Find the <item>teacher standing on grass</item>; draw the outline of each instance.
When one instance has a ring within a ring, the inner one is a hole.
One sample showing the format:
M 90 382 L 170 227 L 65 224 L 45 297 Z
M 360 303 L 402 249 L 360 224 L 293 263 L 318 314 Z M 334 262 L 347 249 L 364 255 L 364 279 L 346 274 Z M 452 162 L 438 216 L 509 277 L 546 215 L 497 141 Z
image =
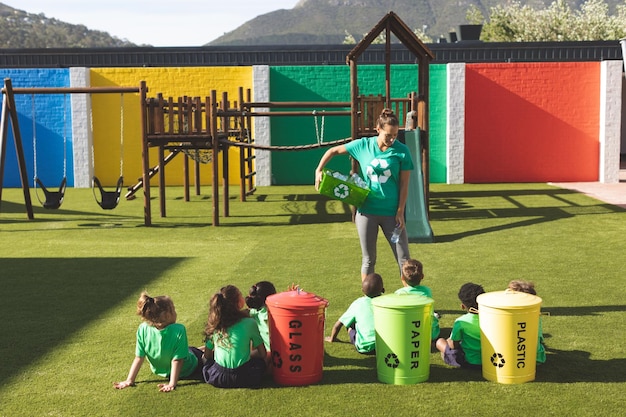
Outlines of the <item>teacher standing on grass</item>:
M 359 237 L 362 253 L 361 275 L 363 280 L 369 273 L 374 273 L 377 256 L 377 241 L 379 228 L 381 228 L 400 267 L 404 261 L 410 258 L 407 233 L 405 227 L 405 208 L 407 200 L 410 175 L 413 165 L 409 149 L 403 143 L 396 141 L 399 129 L 398 117 L 389 109 L 384 109 L 377 120 L 376 128 L 378 136 L 360 139 L 328 149 L 322 157 L 315 171 L 315 188 L 319 190 L 323 168 L 334 156 L 347 153 L 359 163 L 361 176 L 370 188 L 370 192 L 363 205 L 358 209 L 354 219 Z M 390 239 L 394 230 L 397 226 L 402 230 L 397 243 L 392 243 Z

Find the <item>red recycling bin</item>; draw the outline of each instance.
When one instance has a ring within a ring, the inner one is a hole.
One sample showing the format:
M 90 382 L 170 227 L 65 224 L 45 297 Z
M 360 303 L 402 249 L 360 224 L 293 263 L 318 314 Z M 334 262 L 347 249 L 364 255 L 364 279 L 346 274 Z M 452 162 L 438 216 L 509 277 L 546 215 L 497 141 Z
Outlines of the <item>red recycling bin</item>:
M 328 301 L 311 293 L 295 290 L 269 295 L 266 300 L 269 316 L 270 347 L 273 369 L 272 373 L 274 381 L 280 385 L 293 386 L 298 386 L 314 384 L 321 380 L 323 368 L 325 311 Z

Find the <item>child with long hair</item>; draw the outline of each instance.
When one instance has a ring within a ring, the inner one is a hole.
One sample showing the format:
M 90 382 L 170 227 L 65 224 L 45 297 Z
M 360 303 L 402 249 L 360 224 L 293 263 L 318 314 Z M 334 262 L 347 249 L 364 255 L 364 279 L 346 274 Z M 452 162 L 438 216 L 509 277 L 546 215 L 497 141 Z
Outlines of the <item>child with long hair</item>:
M 153 373 L 169 379 L 168 383 L 157 384 L 160 392 L 168 392 L 174 390 L 180 378 L 200 378 L 200 373 L 202 366 L 202 352 L 198 349 L 189 347 L 185 325 L 176 323 L 177 315 L 173 302 L 169 296 L 152 297 L 143 291 L 137 302 L 137 313 L 143 320 L 136 333 L 136 339 L 135 358 L 132 363 L 126 380 L 114 384 L 114 388 L 121 389 L 134 385 L 138 373 L 146 357 Z
M 212 296 L 205 332 L 205 356 L 207 362 L 202 371 L 205 382 L 219 388 L 258 388 L 266 369 L 266 349 L 257 324 L 244 309 L 245 301 L 239 289 L 232 285 L 227 285 Z

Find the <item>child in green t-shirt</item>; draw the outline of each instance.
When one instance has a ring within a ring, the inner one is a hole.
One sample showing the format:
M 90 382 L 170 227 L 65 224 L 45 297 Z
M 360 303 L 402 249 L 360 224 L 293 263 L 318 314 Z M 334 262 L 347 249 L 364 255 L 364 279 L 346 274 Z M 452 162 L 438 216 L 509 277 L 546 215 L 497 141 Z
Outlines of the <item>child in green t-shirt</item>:
M 424 277 L 423 264 L 419 261 L 415 259 L 408 259 L 402 264 L 401 273 L 401 279 L 404 286 L 394 292 L 397 294 L 401 294 L 406 293 L 423 295 L 432 299 L 432 292 L 430 288 L 421 284 Z M 431 336 L 432 341 L 436 340 L 440 333 L 439 319 L 438 314 L 433 311 L 432 321 Z
M 471 283 L 467 283 L 462 285 L 459 291 L 458 296 L 461 302 L 461 308 L 467 311 L 466 315 L 461 316 L 455 320 L 449 339 L 439 338 L 436 343 L 436 347 L 441 353 L 442 358 L 446 364 L 455 367 L 459 367 L 480 369 L 482 361 L 481 356 L 480 333 L 478 314 L 478 305 L 476 299 L 478 295 L 485 293 L 483 287 L 477 284 Z
M 143 362 L 147 358 L 153 373 L 169 379 L 168 383 L 157 384 L 160 392 L 167 392 L 174 390 L 180 378 L 195 378 L 200 379 L 200 372 L 203 364 L 202 359 L 203 354 L 198 348 L 189 347 L 185 326 L 176 322 L 177 316 L 173 301 L 167 296 L 150 297 L 147 293 L 143 292 L 137 302 L 137 313 L 143 320 L 136 333 L 135 358 L 132 363 L 126 380 L 114 383 L 115 388 L 122 389 L 133 385 Z
M 271 295 L 276 294 L 276 289 L 272 282 L 266 281 L 260 281 L 253 285 L 249 290 L 249 295 L 244 299 L 249 309 L 249 316 L 256 321 L 260 334 L 263 340 L 266 351 L 270 352 L 269 314 L 266 302 L 266 298 Z M 265 358 L 268 373 L 272 373 L 272 368 L 271 355 L 267 354 Z
M 348 333 L 351 342 L 359 353 L 367 354 L 371 354 L 375 353 L 375 333 L 373 313 L 373 308 L 371 303 L 371 299 L 381 295 L 384 291 L 382 277 L 376 273 L 372 273 L 366 275 L 362 282 L 362 291 L 364 295 L 352 302 L 349 307 L 334 325 L 331 331 L 331 335 L 324 339 L 328 342 L 333 342 L 337 340 L 337 336 L 340 330 L 344 325 L 347 329 Z
M 261 380 L 266 370 L 266 351 L 264 343 L 255 320 L 250 317 L 245 307 L 245 301 L 239 289 L 232 285 L 227 285 L 212 296 L 205 332 L 205 355 L 207 362 L 202 371 L 205 382 L 220 388 L 256 388 L 260 386 Z
M 269 351 L 270 349 L 269 326 L 268 321 L 268 310 L 265 303 L 267 297 L 276 293 L 276 288 L 270 281 L 260 281 L 252 286 L 249 291 L 249 295 L 244 299 L 249 309 L 249 314 L 257 323 L 261 335 L 263 339 L 266 350 Z

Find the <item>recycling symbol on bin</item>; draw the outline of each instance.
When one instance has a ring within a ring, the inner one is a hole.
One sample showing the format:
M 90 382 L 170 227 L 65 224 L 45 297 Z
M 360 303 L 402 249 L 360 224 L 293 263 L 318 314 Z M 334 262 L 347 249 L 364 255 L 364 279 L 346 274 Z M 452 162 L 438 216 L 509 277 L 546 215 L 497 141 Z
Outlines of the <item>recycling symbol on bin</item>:
M 345 184 L 339 184 L 334 188 L 333 192 L 336 197 L 340 199 L 344 199 L 349 196 L 350 191 L 347 185 Z
M 280 353 L 277 351 L 273 351 L 272 354 L 272 361 L 275 368 L 281 368 L 283 363 L 281 356 L 280 358 Z
M 494 353 L 491 358 L 491 362 L 495 368 L 496 367 L 500 368 L 504 367 L 505 363 L 505 361 L 503 355 L 500 353 Z
M 399 365 L 399 360 L 396 354 L 392 353 L 389 353 L 385 358 L 385 362 L 387 367 L 393 368 L 397 368 Z

